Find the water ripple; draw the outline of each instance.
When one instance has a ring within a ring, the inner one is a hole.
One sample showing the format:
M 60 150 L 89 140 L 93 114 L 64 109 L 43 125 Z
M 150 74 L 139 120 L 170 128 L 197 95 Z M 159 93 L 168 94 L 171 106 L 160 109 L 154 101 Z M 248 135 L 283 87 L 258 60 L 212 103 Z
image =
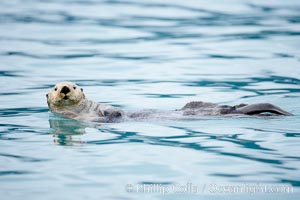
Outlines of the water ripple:
M 124 183 L 169 185 L 192 181 L 204 185 L 210 181 L 226 183 L 262 183 L 294 186 L 295 196 L 299 193 L 299 148 L 300 129 L 299 124 L 300 70 L 299 41 L 300 5 L 298 1 L 282 1 L 234 0 L 214 2 L 188 0 L 184 1 L 90 0 L 29 0 L 25 3 L 20 0 L 0 1 L 0 58 L 0 81 L 2 88 L 0 95 L 0 142 L 1 184 L 0 195 L 12 199 L 25 196 L 32 199 L 61 199 L 71 191 L 75 199 L 95 199 L 95 194 L 104 199 L 133 198 L 124 189 Z M 207 101 L 234 105 L 240 103 L 269 102 L 291 111 L 296 116 L 270 119 L 238 118 L 208 118 L 191 121 L 176 121 L 126 122 L 118 124 L 97 124 L 64 119 L 60 116 L 49 114 L 45 97 L 46 92 L 56 83 L 62 81 L 72 81 L 83 87 L 88 97 L 93 100 L 118 105 L 124 110 L 156 108 L 161 110 L 178 108 L 190 101 Z M 150 199 L 160 199 L 159 194 L 147 194 Z M 240 194 L 239 198 L 248 195 Z
M 4 157 L 17 159 L 22 161 L 25 162 L 42 162 L 50 160 L 48 159 L 40 158 L 36 158 L 25 156 L 23 156 L 11 154 L 0 153 L 0 156 Z

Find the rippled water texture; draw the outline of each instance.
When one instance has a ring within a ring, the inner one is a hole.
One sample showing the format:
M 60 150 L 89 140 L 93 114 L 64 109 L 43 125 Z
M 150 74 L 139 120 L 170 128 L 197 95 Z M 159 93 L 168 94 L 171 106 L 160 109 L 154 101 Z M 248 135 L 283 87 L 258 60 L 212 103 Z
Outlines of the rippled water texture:
M 0 87 L 0 199 L 140 199 L 214 199 L 229 198 L 298 199 L 300 183 L 300 159 L 299 155 L 300 133 L 300 65 L 300 2 L 292 0 L 287 1 L 231 0 L 224 1 L 168 0 L 119 1 L 73 0 L 0 0 Z M 207 118 L 191 121 L 154 120 L 150 122 L 127 122 L 116 124 L 95 124 L 63 119 L 49 114 L 44 95 L 58 81 L 73 81 L 82 86 L 89 99 L 118 106 L 125 110 L 133 110 L 154 108 L 164 110 L 180 108 L 188 101 L 199 100 L 232 105 L 242 103 L 271 102 L 296 115 L 291 117 L 278 117 L 270 119 L 248 118 Z M 279 186 L 284 185 L 293 186 L 293 192 L 281 194 L 260 193 L 251 195 L 247 192 L 231 194 L 213 194 L 209 188 L 211 184 L 226 185 L 258 184 Z M 143 193 L 134 191 L 136 184 L 160 184 L 167 187 L 177 184 L 184 185 L 188 183 L 199 186 L 199 193 L 171 194 L 162 195 L 158 192 Z M 126 191 L 126 183 L 134 186 L 133 191 Z

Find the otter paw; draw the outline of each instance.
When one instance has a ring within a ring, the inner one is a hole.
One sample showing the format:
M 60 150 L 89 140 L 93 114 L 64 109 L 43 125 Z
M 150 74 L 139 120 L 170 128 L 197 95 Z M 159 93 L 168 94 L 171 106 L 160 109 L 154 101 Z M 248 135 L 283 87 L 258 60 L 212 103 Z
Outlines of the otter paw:
M 122 113 L 120 111 L 114 110 L 106 110 L 104 111 L 104 115 L 105 117 L 114 118 L 118 118 L 122 116 Z
M 64 115 L 63 116 L 67 118 L 76 118 L 78 115 L 72 112 L 66 112 L 62 114 Z

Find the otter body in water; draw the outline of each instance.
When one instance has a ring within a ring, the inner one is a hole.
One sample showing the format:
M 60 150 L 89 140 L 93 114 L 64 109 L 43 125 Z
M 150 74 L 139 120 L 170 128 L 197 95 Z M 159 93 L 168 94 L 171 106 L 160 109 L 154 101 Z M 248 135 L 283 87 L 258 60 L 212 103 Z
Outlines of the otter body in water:
M 249 105 L 245 104 L 235 105 L 237 106 L 220 105 L 212 103 L 197 101 L 188 103 L 181 109 L 171 111 L 153 110 L 143 110 L 135 112 L 125 112 L 119 108 L 111 106 L 106 104 L 98 103 L 86 99 L 82 88 L 80 88 L 75 84 L 71 82 L 62 82 L 55 85 L 55 87 L 50 90 L 46 96 L 49 109 L 55 113 L 59 113 L 66 117 L 81 120 L 100 122 L 117 122 L 128 119 L 138 120 L 155 118 L 156 119 L 189 119 L 204 116 L 234 116 L 257 115 L 264 113 L 271 113 L 277 115 L 283 115 L 290 116 L 292 114 L 274 105 L 267 103 L 251 104 Z

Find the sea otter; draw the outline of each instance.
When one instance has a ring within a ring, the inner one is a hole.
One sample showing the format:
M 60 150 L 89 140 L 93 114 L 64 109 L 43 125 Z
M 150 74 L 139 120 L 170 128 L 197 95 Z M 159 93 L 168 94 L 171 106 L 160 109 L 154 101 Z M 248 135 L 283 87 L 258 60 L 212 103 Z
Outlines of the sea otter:
M 46 96 L 49 109 L 55 113 L 59 113 L 68 118 L 71 118 L 79 120 L 101 122 L 119 122 L 128 119 L 147 119 L 151 118 L 162 119 L 189 119 L 204 116 L 237 116 L 256 115 L 260 115 L 263 113 L 270 113 L 274 115 L 280 115 L 291 116 L 292 114 L 276 106 L 269 103 L 248 104 L 243 104 L 232 106 L 224 105 L 220 105 L 212 103 L 197 101 L 187 103 L 183 108 L 171 111 L 153 110 L 145 110 L 134 112 L 125 112 L 119 108 L 109 105 L 88 100 L 85 96 L 82 88 L 71 82 L 62 82 L 57 84 L 50 90 Z

